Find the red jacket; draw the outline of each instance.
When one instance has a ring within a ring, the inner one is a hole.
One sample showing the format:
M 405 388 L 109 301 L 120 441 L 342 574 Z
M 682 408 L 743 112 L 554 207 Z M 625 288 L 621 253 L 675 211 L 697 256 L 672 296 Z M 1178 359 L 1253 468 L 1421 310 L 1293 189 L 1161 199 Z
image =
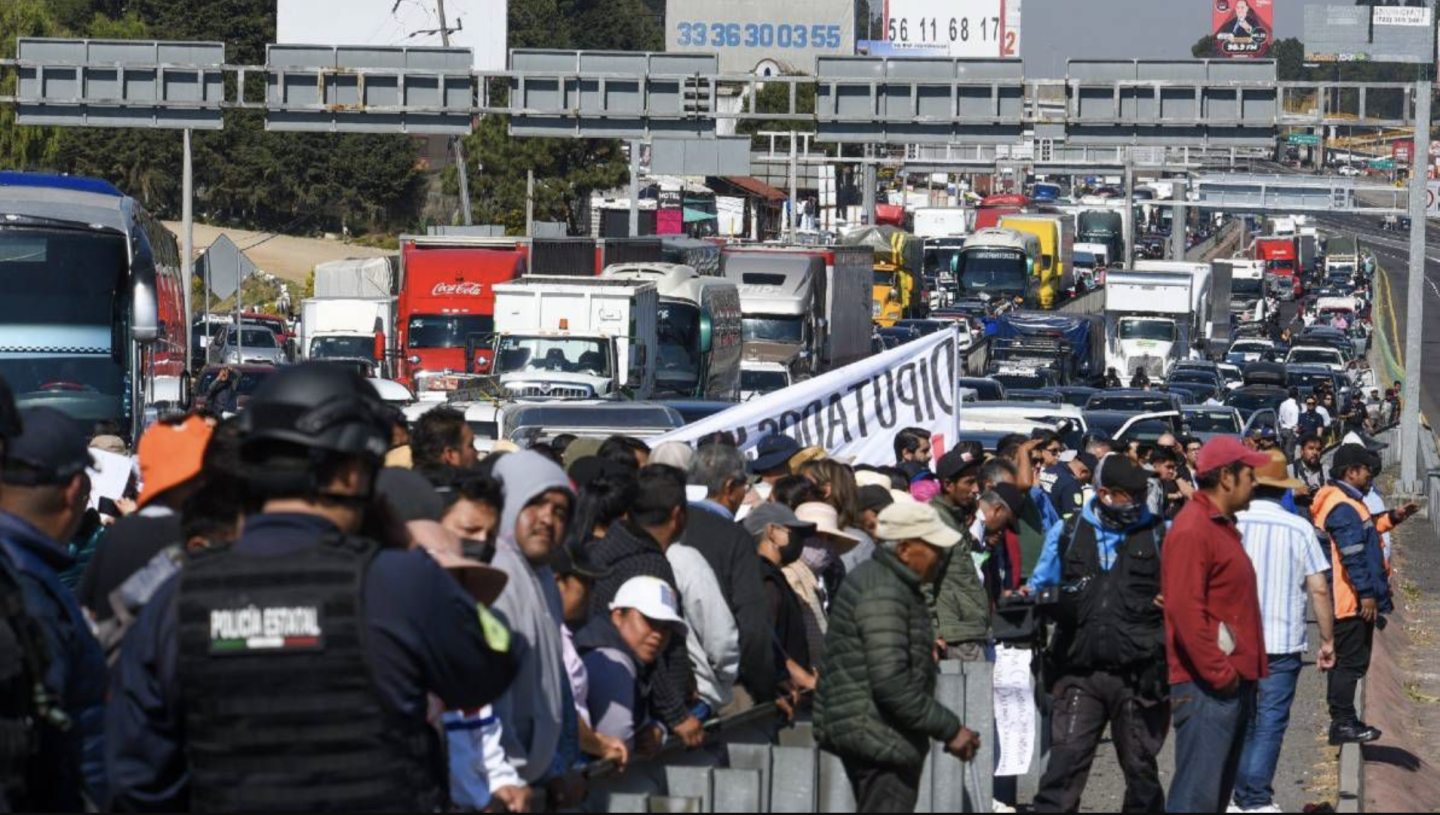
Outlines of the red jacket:
M 1235 522 L 1222 515 L 1203 491 L 1187 503 L 1163 541 L 1162 573 L 1170 683 L 1200 682 L 1213 689 L 1227 686 L 1237 673 L 1243 681 L 1256 681 L 1269 676 L 1255 570 L 1242 544 Z M 1235 642 L 1235 651 L 1227 657 L 1218 644 L 1221 622 L 1229 628 Z

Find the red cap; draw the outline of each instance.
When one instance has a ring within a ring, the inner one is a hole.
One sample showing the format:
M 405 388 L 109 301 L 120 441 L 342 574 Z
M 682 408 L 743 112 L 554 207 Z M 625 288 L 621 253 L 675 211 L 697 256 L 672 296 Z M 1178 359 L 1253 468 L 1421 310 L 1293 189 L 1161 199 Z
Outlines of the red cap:
M 1271 459 L 1268 453 L 1260 453 L 1247 448 L 1237 437 L 1221 436 L 1213 439 L 1204 445 L 1199 453 L 1197 464 L 1198 474 L 1206 474 L 1238 462 L 1253 468 L 1263 467 L 1269 464 Z

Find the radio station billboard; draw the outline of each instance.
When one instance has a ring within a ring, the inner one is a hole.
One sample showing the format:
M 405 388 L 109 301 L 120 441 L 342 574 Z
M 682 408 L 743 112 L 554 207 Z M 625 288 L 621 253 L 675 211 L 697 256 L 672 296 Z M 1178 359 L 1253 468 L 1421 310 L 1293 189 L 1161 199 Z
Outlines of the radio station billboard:
M 939 54 L 953 58 L 1019 58 L 1021 54 L 1021 34 L 1022 0 L 886 0 L 884 22 L 885 39 L 890 43 L 892 52 L 902 56 L 905 50 L 915 50 L 917 56 Z
M 814 74 L 817 56 L 852 55 L 855 47 L 854 0 L 724 0 L 666 0 L 666 52 L 718 54 L 721 73 L 791 73 Z
M 1263 58 L 1268 54 L 1274 35 L 1274 0 L 1209 0 L 1212 5 L 1212 32 L 1216 39 L 1217 56 L 1235 58 Z
M 293 45 L 386 46 L 443 46 L 437 9 L 433 2 L 396 2 L 392 0 L 277 0 L 277 43 Z M 446 26 L 450 31 L 450 47 L 473 49 L 475 71 L 504 71 L 507 66 L 508 0 L 446 0 Z

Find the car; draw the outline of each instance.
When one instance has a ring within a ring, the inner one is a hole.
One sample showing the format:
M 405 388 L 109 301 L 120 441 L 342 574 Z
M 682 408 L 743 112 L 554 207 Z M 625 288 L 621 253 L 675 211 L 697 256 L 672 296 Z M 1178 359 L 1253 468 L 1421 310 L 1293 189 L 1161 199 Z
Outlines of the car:
M 208 355 L 207 350 L 211 343 L 228 327 L 229 323 L 219 319 L 212 318 L 208 323 L 203 319 L 193 322 L 191 330 L 191 354 L 193 373 L 197 373 L 208 364 Z
M 1287 367 L 1287 386 L 1299 389 L 1303 395 L 1308 395 L 1314 392 L 1322 385 L 1328 384 L 1337 395 L 1341 394 L 1350 387 L 1344 377 L 1337 375 L 1331 367 L 1324 365 L 1292 365 Z
M 1240 366 L 1227 363 L 1222 363 L 1217 366 L 1226 383 L 1227 389 L 1233 390 L 1243 385 L 1243 372 Z
M 1363 175 L 1363 170 L 1352 165 L 1344 165 L 1337 170 L 1338 174 L 1343 177 L 1358 177 Z
M 1194 436 L 1202 441 L 1207 441 L 1218 436 L 1238 436 L 1242 434 L 1245 421 L 1239 410 L 1233 407 L 1198 406 L 1185 408 L 1181 413 L 1186 435 Z
M 208 409 L 208 390 L 215 381 L 221 369 L 228 367 L 240 375 L 239 383 L 236 389 L 237 395 L 237 407 L 241 408 L 245 407 L 253 393 L 277 370 L 276 366 L 268 365 L 215 365 L 206 367 L 201 373 L 195 386 L 195 408 Z
M 1061 398 L 1062 402 L 1083 409 L 1089 398 L 1100 392 L 1099 389 L 1081 386 L 1061 386 L 1053 389 Z
M 993 378 L 963 377 L 958 380 L 957 384 L 960 388 L 973 390 L 977 393 L 979 402 L 1004 402 L 1007 398 L 1005 386 Z
M 742 402 L 790 387 L 792 383 L 791 373 L 788 367 L 781 363 L 745 361 L 741 367 L 741 382 L 740 386 Z
M 1085 407 L 1085 411 L 1109 411 L 1127 413 L 1131 415 L 1164 411 L 1180 411 L 1183 402 L 1177 395 L 1154 391 L 1123 389 L 1111 389 L 1098 392 L 1088 400 Z
M 1344 373 L 1348 366 L 1348 360 L 1346 356 L 1340 349 L 1326 345 L 1307 345 L 1298 345 L 1292 348 L 1286 358 L 1286 365 L 1325 365 L 1338 373 Z
M 502 407 L 501 430 L 506 438 L 523 446 L 547 440 L 563 434 L 602 439 L 621 434 L 640 439 L 654 438 L 683 427 L 686 421 L 677 410 L 659 403 L 587 400 L 543 403 L 509 403 Z
M 1007 387 L 1007 401 L 1065 404 L 1061 396 L 1054 388 L 1040 389 L 1019 389 Z
M 1168 410 L 1142 413 L 1138 414 L 1122 411 L 1096 410 L 1086 410 L 1083 415 L 1090 434 L 1099 433 L 1121 445 L 1134 441 L 1151 444 L 1167 433 L 1183 435 L 1182 413 L 1178 410 Z
M 966 438 L 975 433 L 1030 434 L 1035 428 L 1044 427 L 1061 432 L 1068 446 L 1076 447 L 1089 428 L 1082 411 L 1073 406 L 1048 402 L 1026 402 L 1007 401 L 968 405 L 961 411 L 960 438 Z
M 1011 389 L 1030 390 L 1044 389 L 1059 385 L 1059 378 L 1053 370 L 1046 368 L 1039 369 L 1003 369 L 998 372 L 990 374 L 990 377 L 1006 388 L 1007 392 Z
M 922 338 L 921 332 L 916 328 L 912 326 L 897 326 L 879 328 L 876 333 L 883 338 L 889 338 L 894 339 L 897 345 L 903 345 Z
M 1245 366 L 1243 381 L 1245 386 L 1260 385 L 1282 387 L 1286 385 L 1286 365 L 1278 362 L 1258 362 Z
M 1173 371 L 1166 384 L 1196 384 L 1203 385 L 1217 393 L 1223 393 L 1226 389 L 1224 378 L 1217 371 L 1189 368 L 1180 368 Z
M 1214 393 L 1214 389 L 1201 384 L 1189 383 L 1178 383 L 1172 386 L 1168 385 L 1161 388 L 1162 392 L 1176 395 L 1180 399 L 1182 406 L 1200 404 L 1208 400 Z
M 1288 388 L 1270 385 L 1248 385 L 1231 393 L 1225 402 L 1225 406 L 1235 408 L 1248 420 L 1252 414 L 1262 410 L 1278 410 L 1279 406 L 1289 398 Z
M 1275 351 L 1276 343 L 1267 339 L 1240 339 L 1235 341 L 1225 355 L 1226 361 L 1234 365 L 1241 366 L 1251 363 L 1271 360 Z
M 894 328 L 901 329 L 911 329 L 921 336 L 928 336 L 949 329 L 954 325 L 954 321 L 933 319 L 903 319 L 896 322 Z
M 238 327 L 226 325 L 217 338 L 208 344 L 207 359 L 211 365 L 223 365 L 252 364 L 277 366 L 286 363 L 286 353 L 280 338 L 272 331 L 265 327 L 245 325 Z

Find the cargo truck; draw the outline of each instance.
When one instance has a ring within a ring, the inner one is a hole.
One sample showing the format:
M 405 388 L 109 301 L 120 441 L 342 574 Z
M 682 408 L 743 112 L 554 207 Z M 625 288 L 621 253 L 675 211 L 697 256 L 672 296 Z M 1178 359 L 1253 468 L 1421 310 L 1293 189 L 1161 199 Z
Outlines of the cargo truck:
M 1110 271 L 1105 286 L 1106 366 L 1115 369 L 1126 379 L 1142 369 L 1152 379 L 1163 379 L 1168 375 L 1176 362 L 1188 356 L 1200 317 L 1195 305 L 1197 280 L 1190 274 L 1161 271 Z
M 976 210 L 972 227 L 974 231 L 999 227 L 1001 219 L 1008 215 L 1017 215 L 1023 213 L 1031 204 L 1030 199 L 1022 194 L 998 194 L 985 197 Z
M 344 360 L 363 359 L 379 365 L 384 364 L 388 338 L 393 336 L 393 299 L 387 298 L 310 298 L 301 303 L 300 356 L 310 360 Z
M 654 282 L 586 277 L 528 276 L 494 286 L 494 362 L 492 371 L 507 399 L 586 399 L 627 397 L 642 401 L 652 397 L 657 380 L 659 296 Z
M 1298 299 L 1303 293 L 1303 285 L 1300 277 L 1295 239 L 1291 236 L 1267 236 L 1256 238 L 1253 249 L 1253 258 L 1265 262 L 1267 281 L 1278 278 L 1286 285 L 1272 287 L 1285 300 Z
M 928 313 L 923 274 L 924 250 L 922 240 L 898 228 L 882 226 L 857 230 L 844 236 L 843 243 L 847 246 L 868 247 L 872 254 L 871 264 L 872 279 L 871 294 L 873 323 L 882 327 L 891 327 L 901 319 L 921 317 Z
M 712 401 L 738 401 L 740 396 L 741 364 L 743 357 L 742 309 L 738 286 L 729 280 L 702 275 L 691 266 L 667 263 L 615 264 L 604 271 L 603 277 L 610 279 L 654 282 L 659 293 L 657 396 L 676 396 Z
M 1107 247 L 1107 253 L 1111 262 L 1123 262 L 1127 238 L 1125 220 L 1123 212 L 1112 209 L 1088 209 L 1080 212 L 1077 218 L 1076 233 L 1076 243 L 1095 244 L 1102 244 Z
M 1055 310 L 1072 295 L 1075 288 L 1075 281 L 1070 262 L 1073 253 L 1074 233 L 1072 219 L 1059 215 L 1007 215 L 1001 219 L 1001 227 L 1035 235 L 1040 240 L 1040 254 L 1036 264 L 1035 273 L 1039 280 L 1038 296 L 1040 308 L 1044 310 Z
M 1360 259 L 1357 242 L 1353 236 L 1336 236 L 1330 238 L 1326 244 L 1325 269 L 1327 277 L 1346 275 L 1353 276 L 1359 267 Z

